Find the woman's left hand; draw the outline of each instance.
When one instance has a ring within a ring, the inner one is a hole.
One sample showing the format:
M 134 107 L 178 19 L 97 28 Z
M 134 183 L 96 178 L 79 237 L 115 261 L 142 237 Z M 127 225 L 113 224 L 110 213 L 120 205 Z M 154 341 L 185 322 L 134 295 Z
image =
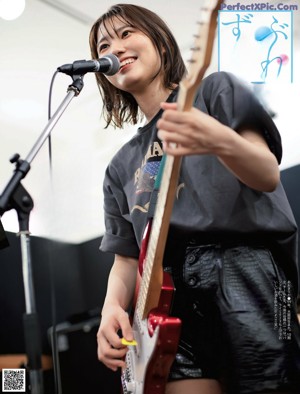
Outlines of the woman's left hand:
M 231 171 L 241 182 L 254 189 L 260 191 L 270 192 L 274 191 L 280 180 L 280 174 L 276 157 L 270 150 L 268 145 L 264 138 L 259 131 L 248 129 L 237 132 L 210 116 L 195 108 L 188 111 L 177 111 L 177 103 L 162 103 L 161 106 L 164 110 L 162 117 L 157 123 L 159 137 L 163 143 L 164 150 L 168 155 L 179 156 L 200 154 L 204 155 L 209 154 L 215 155 L 225 167 Z
M 159 130 L 158 137 L 162 140 L 165 153 L 177 156 L 200 154 L 217 154 L 222 147 L 222 142 L 226 139 L 226 135 L 234 133 L 230 128 L 225 126 L 212 117 L 195 108 L 188 111 L 177 111 L 177 103 L 162 103 L 161 106 L 164 111 L 161 119 L 156 123 Z

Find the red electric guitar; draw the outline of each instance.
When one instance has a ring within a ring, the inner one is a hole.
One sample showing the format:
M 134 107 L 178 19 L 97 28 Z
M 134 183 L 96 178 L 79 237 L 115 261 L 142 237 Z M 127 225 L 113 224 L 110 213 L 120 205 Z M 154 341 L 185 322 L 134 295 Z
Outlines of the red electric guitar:
M 163 170 L 154 218 L 148 225 L 144 235 L 139 261 L 139 270 L 142 275 L 138 291 L 132 325 L 137 345 L 130 345 L 126 357 L 126 368 L 122 374 L 122 382 L 123 394 L 164 394 L 169 371 L 177 350 L 180 333 L 181 321 L 177 318 L 169 316 L 174 289 L 171 277 L 163 271 L 163 258 L 173 204 L 178 183 L 181 162 L 180 158 L 167 155 L 164 159 Z M 181 80 L 177 102 L 179 110 L 188 110 L 192 107 L 195 94 L 207 68 L 210 63 L 217 21 L 217 15 L 222 1 L 207 0 L 205 5 L 202 9 L 199 30 L 195 40 L 190 67 L 187 77 Z

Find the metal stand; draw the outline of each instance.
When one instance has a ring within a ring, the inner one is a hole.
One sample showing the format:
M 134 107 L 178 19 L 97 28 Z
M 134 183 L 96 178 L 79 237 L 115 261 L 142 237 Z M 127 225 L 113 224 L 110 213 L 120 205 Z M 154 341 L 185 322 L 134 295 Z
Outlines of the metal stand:
M 0 219 L 0 249 L 7 248 L 5 247 L 9 246 L 9 244 L 4 230 Z
M 30 169 L 30 164 L 47 139 L 55 125 L 73 98 L 79 95 L 83 87 L 83 75 L 72 76 L 73 82 L 68 88 L 68 93 L 47 125 L 29 153 L 25 160 L 20 159 L 20 154 L 15 154 L 10 160 L 16 166 L 14 173 L 0 197 L 0 216 L 10 209 L 16 209 L 19 223 L 19 232 L 21 248 L 22 266 L 25 297 L 26 312 L 23 317 L 25 342 L 25 348 L 27 356 L 31 390 L 31 394 L 43 394 L 44 392 L 41 358 L 42 353 L 41 348 L 41 338 L 34 294 L 34 289 L 31 260 L 30 242 L 29 221 L 30 213 L 33 207 L 33 201 L 31 197 L 22 185 L 21 180 L 26 176 Z

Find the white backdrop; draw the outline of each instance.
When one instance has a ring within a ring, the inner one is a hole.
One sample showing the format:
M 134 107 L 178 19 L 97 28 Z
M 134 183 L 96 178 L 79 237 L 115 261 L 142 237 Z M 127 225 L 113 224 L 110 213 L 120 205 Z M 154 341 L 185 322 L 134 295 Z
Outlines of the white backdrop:
M 13 21 L 0 20 L 0 47 L 1 53 L 0 76 L 0 193 L 11 176 L 14 167 L 9 161 L 10 156 L 17 152 L 25 158 L 47 123 L 48 92 L 52 75 L 58 66 L 80 59 L 89 59 L 88 33 L 94 20 L 116 1 L 109 0 L 59 0 L 27 0 L 25 11 L 21 17 Z M 53 172 L 50 176 L 47 144 L 39 153 L 32 164 L 32 168 L 23 183 L 33 198 L 35 206 L 31 215 L 30 226 L 32 234 L 76 243 L 100 236 L 104 230 L 102 210 L 102 181 L 106 166 L 113 154 L 134 133 L 134 128 L 130 127 L 126 130 L 104 129 L 100 115 L 101 103 L 93 74 L 87 74 L 84 79 L 85 86 L 80 96 L 74 99 L 52 133 L 53 153 Z M 300 163 L 300 133 L 297 115 L 300 94 L 299 65 L 299 42 L 300 10 L 294 12 L 294 83 L 277 86 L 268 86 L 265 90 L 265 97 L 270 107 L 277 113 L 275 120 L 282 134 L 284 150 L 284 158 L 281 168 L 286 168 Z M 193 34 L 196 30 L 197 17 L 200 13 L 201 0 L 183 0 L 141 0 L 123 2 L 143 5 L 160 14 L 172 29 L 183 52 L 185 61 L 189 56 L 189 50 L 193 42 Z M 52 107 L 54 111 L 66 94 L 66 90 L 71 81 L 68 76 L 59 74 L 54 85 Z M 19 231 L 15 211 L 3 214 L 2 223 L 7 231 Z M 217 57 L 215 52 L 209 72 L 217 70 Z M 299 4 L 297 0 L 283 2 L 289 4 Z M 227 1 L 233 4 L 237 1 Z

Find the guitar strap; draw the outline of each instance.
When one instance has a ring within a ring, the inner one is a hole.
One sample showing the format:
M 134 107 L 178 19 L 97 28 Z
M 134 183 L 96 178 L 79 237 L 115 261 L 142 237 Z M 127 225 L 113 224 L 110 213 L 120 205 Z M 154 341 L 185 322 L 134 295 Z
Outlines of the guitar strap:
M 158 196 L 162 178 L 164 168 L 166 159 L 166 155 L 165 153 L 162 157 L 159 167 L 159 168 L 155 181 L 153 190 L 151 194 L 149 205 L 148 214 L 148 219 L 153 219 L 155 212 L 155 210 L 157 203 Z

